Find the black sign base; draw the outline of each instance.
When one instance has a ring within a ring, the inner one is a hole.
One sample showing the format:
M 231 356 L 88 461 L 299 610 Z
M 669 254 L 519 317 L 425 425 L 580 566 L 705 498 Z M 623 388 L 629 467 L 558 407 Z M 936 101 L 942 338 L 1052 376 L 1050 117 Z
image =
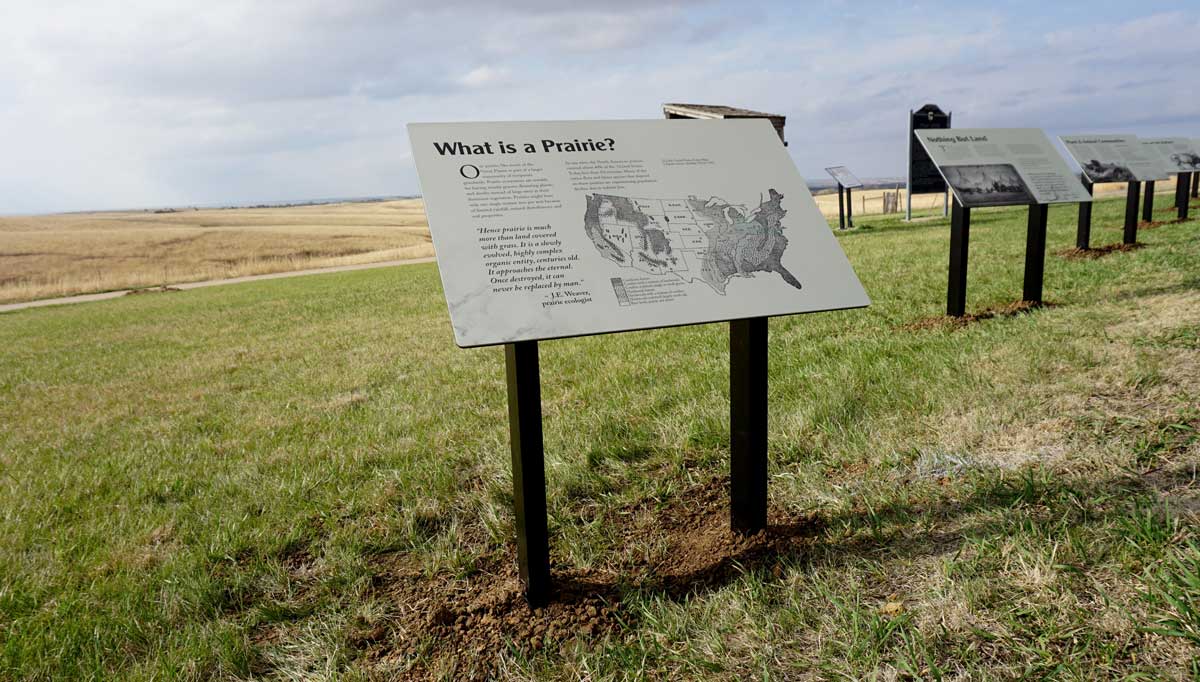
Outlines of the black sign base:
M 538 607 L 548 603 L 550 594 L 549 549 L 546 501 L 538 349 L 536 340 L 506 344 L 505 350 L 515 514 L 519 571 L 529 606 Z
M 956 197 L 952 203 L 948 286 L 947 295 L 947 316 L 962 317 L 965 313 L 970 215 L 971 208 L 962 206 Z
M 753 534 L 765 528 L 767 520 L 767 445 L 768 317 L 730 321 L 730 430 L 731 434 L 730 489 L 730 520 L 732 530 L 745 534 Z
M 853 228 L 852 201 L 852 190 L 848 186 L 845 191 L 846 193 L 846 218 L 848 228 Z
M 1030 204 L 1029 209 L 1027 228 L 1027 240 L 1023 290 L 1023 301 L 1040 304 L 1042 300 L 1048 209 L 1049 205 L 1041 204 Z
M 1076 241 L 1076 247 L 1082 250 L 1086 250 L 1090 248 L 1090 234 L 1092 218 L 1092 202 L 1080 202 L 1078 206 L 1078 223 Z M 1093 194 L 1093 183 L 1083 179 L 1082 184 L 1089 194 Z
M 1127 245 L 1132 245 L 1136 243 L 1138 224 L 1138 215 L 1139 201 L 1141 193 L 1140 182 L 1136 181 L 1128 182 L 1125 218 L 1123 236 L 1123 243 Z
M 1142 220 L 1146 222 L 1153 222 L 1153 209 L 1155 186 L 1155 181 L 1146 181 L 1143 201 Z
M 551 587 L 538 350 L 536 340 L 505 344 L 505 351 L 510 437 L 519 572 L 528 604 L 534 608 L 548 604 L 552 592 Z M 753 534 L 767 528 L 767 445 L 768 317 L 730 321 L 730 521 L 732 530 L 744 534 Z
M 1192 180 L 1192 173 L 1180 173 L 1177 175 L 1176 198 L 1176 204 L 1178 219 L 1185 220 L 1188 218 L 1189 206 L 1189 190 Z
M 839 183 L 838 186 L 838 197 L 839 219 L 839 229 L 842 230 L 846 229 L 845 213 L 844 192 L 843 186 Z

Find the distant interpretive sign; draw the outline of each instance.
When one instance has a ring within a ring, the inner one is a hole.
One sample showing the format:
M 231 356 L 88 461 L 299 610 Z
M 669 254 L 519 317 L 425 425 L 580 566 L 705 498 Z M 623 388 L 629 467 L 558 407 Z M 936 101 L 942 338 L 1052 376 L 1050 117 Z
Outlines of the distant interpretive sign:
M 587 121 L 477 123 L 413 123 L 408 128 L 456 341 L 466 347 L 867 306 L 868 298 L 772 125 L 764 119 L 731 120 Z
M 827 173 L 837 181 L 842 187 L 849 188 L 859 188 L 864 185 L 859 179 L 844 166 L 826 167 Z
M 1170 173 L 1187 173 L 1200 171 L 1200 150 L 1195 141 L 1185 138 L 1176 138 L 1141 138 L 1141 142 L 1149 152 L 1157 157 L 1164 166 L 1164 170 Z
M 1090 183 L 1151 181 L 1165 180 L 1167 175 L 1159 158 L 1147 151 L 1135 135 L 1068 135 L 1059 137 L 1067 150 L 1080 165 Z
M 910 139 L 909 168 L 909 195 L 918 194 L 939 193 L 945 191 L 946 186 L 942 176 L 922 145 L 914 139 Z M 927 104 L 910 114 L 910 138 L 914 138 L 917 130 L 942 130 L 951 128 L 951 115 L 941 110 L 937 105 Z
M 1040 129 L 1024 128 L 958 129 L 951 131 L 916 131 L 916 135 L 963 206 L 968 207 L 1026 204 L 1074 203 L 1091 201 L 1091 196 Z

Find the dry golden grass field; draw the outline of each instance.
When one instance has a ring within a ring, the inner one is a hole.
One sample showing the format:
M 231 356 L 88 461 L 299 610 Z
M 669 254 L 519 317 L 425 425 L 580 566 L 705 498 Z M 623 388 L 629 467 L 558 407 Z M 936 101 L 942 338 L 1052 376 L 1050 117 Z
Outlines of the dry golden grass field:
M 0 303 L 76 294 L 323 267 L 433 256 L 433 252 L 421 200 L 394 201 L 266 208 L 181 210 L 173 212 L 134 211 L 0 217 Z
M 317 268 L 429 257 L 434 255 L 421 199 L 404 200 L 288 207 L 181 210 L 169 212 L 133 211 L 59 214 L 35 216 L 0 217 L 0 304 L 71 295 Z M 883 188 L 853 192 L 854 216 L 879 215 L 882 209 Z M 837 220 L 837 193 L 816 195 L 817 205 L 827 218 Z M 942 194 L 914 196 L 914 212 L 941 209 Z M 1096 196 L 1111 196 L 1125 191 L 1125 184 L 1097 185 Z M 1157 185 L 1159 193 L 1173 192 L 1173 181 Z

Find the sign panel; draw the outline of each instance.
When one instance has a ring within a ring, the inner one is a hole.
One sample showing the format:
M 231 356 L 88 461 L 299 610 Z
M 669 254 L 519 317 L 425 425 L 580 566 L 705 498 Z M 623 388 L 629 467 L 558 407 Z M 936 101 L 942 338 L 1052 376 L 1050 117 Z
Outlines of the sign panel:
M 1193 140 L 1185 138 L 1142 138 L 1141 141 L 1148 151 L 1158 157 L 1165 165 L 1165 170 L 1170 173 L 1174 173 L 1200 171 L 1200 150 Z
M 864 185 L 859 179 L 844 166 L 836 166 L 834 167 L 828 167 L 825 169 L 842 187 L 851 188 L 859 188 Z
M 1001 129 L 957 129 L 951 132 L 917 131 L 917 136 L 954 192 L 957 199 L 964 207 L 1089 202 L 1092 198 L 1042 131 L 1034 128 L 1005 128 Z
M 456 341 L 465 347 L 867 306 L 867 296 L 770 122 L 762 119 L 731 120 L 577 121 L 481 123 L 413 123 L 408 129 Z
M 1068 151 L 1079 164 L 1088 180 L 1093 183 L 1114 182 L 1155 181 L 1168 179 L 1161 162 L 1157 156 L 1147 151 L 1135 135 L 1075 135 L 1059 136 Z
M 915 138 L 914 131 L 921 130 L 950 129 L 950 115 L 935 105 L 927 104 L 920 109 L 912 113 L 910 119 L 909 192 L 913 194 L 941 193 L 947 189 L 942 176 L 924 148 Z

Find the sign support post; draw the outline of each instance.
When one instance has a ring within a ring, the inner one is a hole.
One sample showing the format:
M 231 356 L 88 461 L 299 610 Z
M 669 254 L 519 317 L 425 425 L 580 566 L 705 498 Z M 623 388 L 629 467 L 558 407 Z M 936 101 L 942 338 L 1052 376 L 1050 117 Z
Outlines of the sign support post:
M 1192 172 L 1192 179 L 1191 198 L 1197 198 L 1200 194 L 1200 173 Z
M 537 341 L 521 341 L 505 344 L 505 351 L 515 516 L 519 572 L 525 588 L 525 597 L 532 608 L 548 604 L 550 593 L 549 548 L 546 502 L 539 366 Z
M 1087 251 L 1090 247 L 1090 233 L 1092 218 L 1092 206 L 1091 202 L 1080 202 L 1078 209 L 1078 221 L 1076 243 L 1076 248 Z M 1082 178 L 1081 182 L 1089 194 L 1093 194 L 1093 183 L 1089 182 L 1086 178 Z
M 1029 207 L 1025 267 L 1023 287 L 1023 301 L 1039 304 L 1042 302 L 1048 209 L 1048 204 L 1031 204 Z
M 1146 181 L 1143 201 L 1142 220 L 1146 222 L 1153 222 L 1153 209 L 1155 186 L 1155 181 Z
M 731 320 L 730 327 L 730 519 L 732 530 L 744 534 L 753 534 L 765 528 L 767 521 L 767 447 L 768 317 Z
M 1192 173 L 1186 172 L 1177 173 L 1176 200 L 1177 213 L 1179 221 L 1188 219 L 1189 205 L 1189 188 L 1191 184 L 1191 179 Z
M 847 225 L 849 228 L 853 228 L 852 204 L 852 191 L 850 187 L 846 187 L 846 213 Z
M 838 196 L 839 218 L 839 229 L 845 230 L 846 226 L 845 219 L 844 196 L 844 187 L 838 182 Z
M 912 203 L 911 199 L 912 193 L 912 178 L 911 165 L 912 153 L 914 138 L 913 129 L 913 118 L 914 110 L 910 109 L 908 119 L 907 157 L 909 160 L 909 168 L 906 177 L 906 214 L 905 221 L 911 221 L 912 217 Z
M 1128 183 L 1123 239 L 1124 245 L 1132 245 L 1136 243 L 1137 236 L 1139 200 L 1141 192 L 1140 181 L 1132 181 Z
M 970 214 L 971 209 L 963 205 L 954 197 L 951 215 L 951 229 L 947 302 L 947 316 L 962 317 L 965 312 Z

